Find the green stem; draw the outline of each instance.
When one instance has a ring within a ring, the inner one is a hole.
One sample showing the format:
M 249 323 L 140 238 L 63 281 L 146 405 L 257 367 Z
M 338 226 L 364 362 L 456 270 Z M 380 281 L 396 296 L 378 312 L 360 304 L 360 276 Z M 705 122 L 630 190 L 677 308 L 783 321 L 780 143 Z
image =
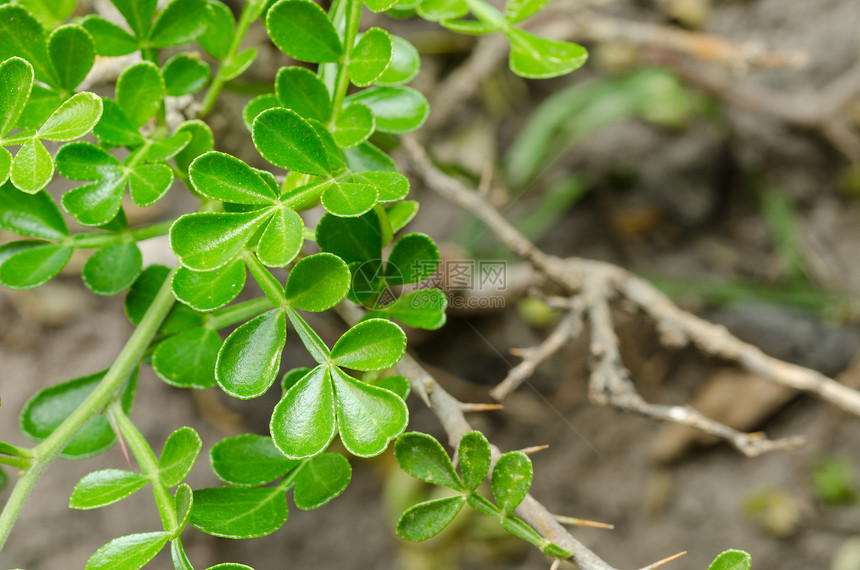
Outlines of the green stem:
M 111 367 L 97 387 L 86 399 L 52 434 L 33 450 L 33 463 L 19 478 L 0 516 L 0 550 L 5 542 L 23 506 L 38 480 L 50 464 L 85 424 L 97 414 L 101 413 L 116 396 L 134 369 L 139 363 L 161 324 L 175 302 L 170 285 L 174 269 L 163 284 L 140 323 Z
M 178 523 L 174 500 L 161 478 L 157 460 L 153 451 L 144 437 L 123 410 L 119 402 L 115 401 L 110 407 L 110 412 L 116 422 L 117 427 L 121 435 L 127 442 L 144 475 L 152 482 L 154 496 L 159 511 L 164 529 L 169 532 L 174 533 L 178 527 Z
M 492 26 L 501 31 L 505 32 L 509 31 L 512 27 L 505 18 L 503 13 L 490 4 L 482 0 L 465 0 L 470 12 L 479 20 L 488 25 Z
M 259 298 L 239 303 L 214 312 L 208 315 L 208 324 L 214 329 L 221 329 L 247 320 L 267 310 L 273 308 L 271 301 L 264 297 Z
M 20 470 L 24 470 L 28 468 L 31 464 L 31 460 L 26 458 L 16 457 L 12 457 L 0 455 L 0 464 L 7 465 L 11 467 L 14 467 Z
M 245 250 L 244 257 L 247 267 L 270 303 L 276 307 L 286 307 L 286 302 L 284 288 L 281 284 L 263 264 L 259 260 L 252 252 Z
M 339 65 L 335 79 L 332 95 L 332 114 L 329 125 L 333 125 L 339 114 L 349 86 L 349 76 L 347 66 L 359 27 L 362 4 L 361 0 L 345 0 L 346 4 L 346 25 L 343 33 L 342 40 L 344 47 L 344 55 L 343 62 Z
M 171 220 L 123 232 L 111 233 L 92 232 L 77 234 L 67 240 L 67 245 L 77 248 L 99 248 L 108 245 L 125 241 L 127 237 L 136 242 L 142 241 L 167 234 L 174 220 Z
M 210 113 L 224 84 L 230 79 L 224 71 L 232 62 L 251 23 L 259 16 L 266 4 L 266 0 L 248 0 L 242 11 L 227 55 L 222 62 L 203 99 L 198 117 L 204 117 Z

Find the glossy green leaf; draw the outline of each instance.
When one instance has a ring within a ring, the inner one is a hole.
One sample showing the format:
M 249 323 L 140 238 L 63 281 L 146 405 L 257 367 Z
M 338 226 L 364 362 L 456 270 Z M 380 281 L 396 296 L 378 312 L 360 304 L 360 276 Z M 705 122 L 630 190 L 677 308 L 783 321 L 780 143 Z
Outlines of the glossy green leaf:
M 381 231 L 378 218 L 375 212 L 370 212 L 358 218 L 343 218 L 327 214 L 322 217 L 316 228 L 316 241 L 323 251 L 333 253 L 342 259 L 348 264 L 361 263 L 370 260 L 378 259 L 381 255 Z
M 265 160 L 278 167 L 298 172 L 320 176 L 326 176 L 330 169 L 325 147 L 312 125 L 296 113 L 286 109 L 278 108 L 268 110 L 258 115 L 252 126 L 252 135 L 254 144 Z
M 200 271 L 215 269 L 232 261 L 263 222 L 264 217 L 257 212 L 229 212 L 225 213 L 202 213 L 186 215 L 178 219 L 171 228 L 170 235 L 171 248 L 185 267 Z
M 251 132 L 253 123 L 258 115 L 267 110 L 280 107 L 281 105 L 279 100 L 275 94 L 269 93 L 256 96 L 248 102 L 243 109 L 243 121 L 247 129 Z
M 301 67 L 283 67 L 278 71 L 275 83 L 275 92 L 281 107 L 289 109 L 308 119 L 314 119 L 324 122 L 328 121 L 331 114 L 331 103 L 328 90 L 320 78 L 308 69 Z
M 47 28 L 52 28 L 63 23 L 67 19 L 71 16 L 75 9 L 76 4 L 76 0 L 18 0 L 18 4 L 23 6 Z
M 406 400 L 411 390 L 411 387 L 409 381 L 406 377 L 399 375 L 392 375 L 376 380 L 373 384 L 378 387 L 386 389 L 398 395 L 401 399 Z
M 56 74 L 48 56 L 47 44 L 44 28 L 27 10 L 18 5 L 8 4 L 0 7 L 0 62 L 13 57 L 19 57 L 25 59 L 32 65 L 36 79 L 52 85 L 57 83 Z
M 0 284 L 11 289 L 28 289 L 40 286 L 55 276 L 66 264 L 72 255 L 72 248 L 41 241 L 15 241 L 0 246 Z
M 485 436 L 477 431 L 470 431 L 461 438 L 458 448 L 458 456 L 460 464 L 460 468 L 466 488 L 471 491 L 475 491 L 488 475 L 491 465 L 491 449 Z
M 243 564 L 233 563 L 222 563 L 208 568 L 205 570 L 255 570 L 250 567 Z
M 175 156 L 185 148 L 191 141 L 192 137 L 192 133 L 185 131 L 177 131 L 172 135 L 161 138 L 153 138 L 149 139 L 145 154 L 145 162 L 158 162 L 165 161 Z
M 211 0 L 209 21 L 205 31 L 197 40 L 201 47 L 214 58 L 220 61 L 226 58 L 230 49 L 234 32 L 235 20 L 231 10 L 222 2 L 218 0 Z
M 210 73 L 208 64 L 199 58 L 184 53 L 180 53 L 170 58 L 163 67 L 162 74 L 165 84 L 166 94 L 173 96 L 178 96 L 196 93 L 205 86 L 209 79 Z
M 364 182 L 359 177 L 353 177 L 346 182 L 332 181 L 321 196 L 321 203 L 329 213 L 343 217 L 357 217 L 371 210 L 377 201 L 378 193 L 375 186 Z
M 286 265 L 296 257 L 300 251 L 304 240 L 303 236 L 304 224 L 301 218 L 294 210 L 287 208 L 278 208 L 270 219 L 260 239 L 257 249 L 257 255 L 263 264 L 270 267 L 282 267 Z
M 152 17 L 156 8 L 157 0 L 111 0 L 111 2 L 119 11 L 137 37 L 142 38 L 146 36 L 151 24 Z
M 509 62 L 510 69 L 516 74 L 524 78 L 537 79 L 556 77 L 570 73 L 583 65 L 587 58 L 587 52 L 582 46 L 573 43 L 546 39 L 512 27 L 507 33 L 511 46 Z
M 30 94 L 33 85 L 34 73 L 31 64 L 25 60 L 14 56 L 0 64 L 0 85 L 3 85 L 3 89 L 0 93 L 0 139 L 14 128 L 24 109 Z
M 392 45 L 392 56 L 389 66 L 375 82 L 376 84 L 386 86 L 396 86 L 403 85 L 410 82 L 417 76 L 420 71 L 420 56 L 417 50 L 412 44 L 402 37 L 395 35 L 391 35 Z
M 400 468 L 410 475 L 423 481 L 434 484 L 448 487 L 458 491 L 464 491 L 463 484 L 455 471 L 451 460 L 439 442 L 430 435 L 417 432 L 410 432 L 402 435 L 396 441 L 394 450 L 396 459 Z
M 336 305 L 345 297 L 350 283 L 350 275 L 349 270 L 345 262 L 337 256 L 329 253 L 320 253 L 306 257 L 298 262 L 291 270 L 286 283 L 286 298 L 292 308 L 313 312 L 318 312 L 326 310 Z
M 214 143 L 214 137 L 211 129 L 205 122 L 198 120 L 185 121 L 177 130 L 175 134 L 186 133 L 190 134 L 191 138 L 188 144 L 174 156 L 174 161 L 178 169 L 183 172 L 187 172 L 194 159 L 208 151 L 212 150 Z
M 129 496 L 146 485 L 150 481 L 140 473 L 116 469 L 106 469 L 89 473 L 76 484 L 70 499 L 69 508 L 82 510 L 98 508 L 117 502 Z
M 335 121 L 333 136 L 338 145 L 342 148 L 350 148 L 358 145 L 367 140 L 373 132 L 375 128 L 375 122 L 373 114 L 367 106 L 357 103 L 353 103 L 344 108 Z
M 351 52 L 347 67 L 352 83 L 360 87 L 368 86 L 376 81 L 385 71 L 391 62 L 393 49 L 392 40 L 388 32 L 380 28 L 370 28 L 361 37 Z
M 374 172 L 362 172 L 356 177 L 375 186 L 378 192 L 378 201 L 382 203 L 393 202 L 401 200 L 407 196 L 410 188 L 409 181 L 406 177 L 397 172 L 376 171 Z
M 8 182 L 0 186 L 0 229 L 15 233 L 23 236 L 56 240 L 61 240 L 70 234 L 66 223 L 53 200 L 47 192 L 39 192 L 35 194 L 28 194 L 18 191 L 12 184 Z
M 447 298 L 443 292 L 437 289 L 421 289 L 399 297 L 392 303 L 384 307 L 384 313 L 391 317 L 396 319 L 409 326 L 429 330 L 434 330 L 442 327 L 446 321 Z
M 97 15 L 87 15 L 79 24 L 89 32 L 94 41 L 96 52 L 102 56 L 120 56 L 132 53 L 138 49 L 138 40 L 121 27 Z
M 445 28 L 457 33 L 473 35 L 482 35 L 502 30 L 499 26 L 489 22 L 479 20 L 465 19 L 449 19 L 438 22 Z
M 215 270 L 197 272 L 181 266 L 172 280 L 172 286 L 174 293 L 178 300 L 199 311 L 209 311 L 223 307 L 235 298 L 243 289 L 246 279 L 246 271 L 244 262 L 238 258 Z
M 414 201 L 399 202 L 387 207 L 386 211 L 392 231 L 392 233 L 396 233 L 408 224 L 415 216 L 419 208 L 418 202 Z
M 518 23 L 532 16 L 540 11 L 550 0 L 508 0 L 505 5 L 504 14 L 507 21 L 511 23 Z
M 286 522 L 288 515 L 285 493 L 276 487 L 241 488 L 220 487 L 195 490 L 190 522 L 193 526 L 210 535 L 228 538 L 252 538 L 268 535 L 278 530 Z
M 271 417 L 270 430 L 274 443 L 283 454 L 291 458 L 300 459 L 315 456 L 326 449 L 336 433 L 335 404 L 334 392 L 328 368 L 319 365 L 306 375 L 287 392 L 276 406 Z
M 746 552 L 739 550 L 726 550 L 717 556 L 713 562 L 709 566 L 708 570 L 750 570 L 751 566 L 751 556 Z
M 4 147 L 0 146 L 0 185 L 4 184 L 8 179 L 10 174 L 13 158 L 10 152 Z
M 253 319 L 234 330 L 225 341 L 219 353 L 216 368 L 216 378 L 220 387 L 231 396 L 242 399 L 256 398 L 266 392 L 276 379 L 286 338 L 286 320 L 284 312 L 280 310 L 272 310 Z
M 217 332 L 206 327 L 196 327 L 171 336 L 158 344 L 152 358 L 152 366 L 157 375 L 168 384 L 180 388 L 206 389 L 215 385 L 215 366 L 222 342 Z
M 187 526 L 190 521 L 190 516 L 193 505 L 193 492 L 191 488 L 188 484 L 183 483 L 177 487 L 174 496 L 174 502 L 177 515 L 179 532 Z
M 143 138 L 138 131 L 138 127 L 123 112 L 115 101 L 108 99 L 104 99 L 102 116 L 98 124 L 94 127 L 93 132 L 104 146 L 137 146 L 143 143 Z
M 132 286 L 125 298 L 125 311 L 131 323 L 138 326 L 170 272 L 167 267 L 160 265 L 149 265 L 141 274 Z M 204 315 L 181 303 L 175 303 L 159 330 L 159 334 L 168 335 L 183 331 L 200 326 L 204 320 Z M 214 360 L 212 369 L 214 371 Z
M 342 149 L 338 146 L 329 130 L 328 126 L 314 119 L 309 119 L 308 121 L 314 129 L 322 142 L 327 156 L 329 167 L 329 172 L 333 173 L 337 173 L 345 167 L 345 159 Z
M 398 0 L 364 0 L 364 4 L 372 11 L 377 13 L 386 11 L 392 8 L 398 4 Z
M 309 0 L 282 0 L 270 8 L 266 17 L 266 28 L 271 39 L 282 52 L 298 60 L 315 63 L 338 62 L 343 54 L 343 48 L 335 28 L 322 8 Z
M 163 99 L 165 92 L 164 83 L 158 67 L 150 62 L 146 61 L 126 68 L 119 77 L 116 84 L 116 101 L 120 109 L 128 118 L 134 127 L 139 127 L 146 123 L 157 111 Z
M 442 531 L 454 518 L 461 510 L 466 501 L 466 497 L 459 495 L 452 496 L 420 503 L 407 510 L 398 521 L 396 529 L 397 534 L 403 538 L 413 541 L 422 541 L 428 539 Z
M 527 455 L 519 451 L 514 451 L 503 454 L 500 458 L 493 469 L 491 479 L 493 495 L 498 506 L 505 512 L 513 511 L 524 499 L 531 485 L 533 475 L 531 462 Z
M 174 487 L 180 484 L 190 471 L 202 447 L 201 439 L 193 428 L 186 426 L 171 433 L 164 445 L 158 464 L 160 478 L 166 487 Z
M 110 177 L 93 183 L 77 187 L 64 194 L 62 198 L 63 207 L 81 224 L 87 226 L 101 226 L 113 220 L 120 210 L 125 184 L 125 177 Z
M 344 373 L 340 368 L 334 367 L 332 371 L 332 380 L 335 388 L 337 409 L 337 423 L 342 443 L 351 454 L 361 457 L 372 457 L 381 453 L 388 447 L 388 442 L 401 434 L 408 424 L 408 410 L 403 400 L 390 391 L 362 382 Z
M 356 325 L 343 334 L 333 347 L 331 353 L 332 360 L 339 366 L 361 371 L 380 370 L 394 366 L 403 356 L 406 344 L 406 337 L 402 330 L 395 324 L 383 319 L 369 319 Z
M 46 140 L 63 142 L 79 138 L 93 129 L 101 117 L 103 108 L 102 101 L 98 96 L 87 92 L 75 94 L 51 114 L 38 133 L 38 137 Z
M 64 99 L 57 92 L 52 89 L 47 88 L 35 82 L 23 112 L 18 121 L 17 127 L 22 129 L 29 128 L 37 128 L 42 125 L 49 115 L 63 103 Z
M 43 144 L 36 138 L 27 140 L 23 143 L 14 158 L 10 172 L 10 180 L 18 189 L 32 194 L 37 192 L 46 186 L 53 176 L 54 167 L 53 159 Z
M 336 453 L 322 453 L 308 460 L 301 468 L 295 480 L 294 500 L 297 507 L 304 510 L 310 510 L 323 506 L 344 492 L 350 481 L 352 471 L 349 462 L 343 455 Z
M 210 460 L 213 472 L 222 481 L 231 485 L 256 487 L 264 485 L 285 475 L 298 465 L 298 461 L 286 458 L 275 446 L 271 438 L 254 434 L 242 434 L 221 440 L 214 445 L 210 451 Z
M 149 33 L 149 42 L 152 47 L 161 48 L 176 46 L 192 42 L 205 32 L 208 24 L 209 9 L 207 0 L 173 0 L 157 15 Z
M 96 48 L 92 36 L 82 27 L 75 25 L 66 25 L 55 29 L 48 38 L 48 50 L 50 58 L 58 78 L 58 83 L 57 87 L 68 90 L 72 90 L 84 80 L 95 62 Z
M 385 153 L 370 143 L 366 142 L 355 147 L 347 149 L 343 152 L 349 169 L 356 173 L 362 173 L 372 171 L 381 171 L 398 172 L 397 167 L 392 159 Z
M 373 113 L 376 121 L 376 129 L 381 132 L 396 134 L 404 134 L 418 129 L 426 121 L 430 111 L 428 100 L 418 91 L 409 87 L 378 87 L 362 91 L 347 98 L 348 102 L 357 102 L 368 106 Z
M 395 242 L 388 259 L 385 269 L 385 277 L 387 282 L 398 285 L 418 282 L 429 277 L 435 273 L 440 260 L 440 253 L 432 238 L 424 234 L 418 233 L 411 233 L 401 237 Z
M 139 207 L 146 207 L 154 204 L 163 197 L 170 188 L 173 181 L 173 172 L 165 163 L 138 165 L 129 172 L 129 184 L 131 200 Z
M 248 48 L 226 61 L 224 63 L 220 71 L 222 79 L 230 81 L 241 74 L 252 64 L 256 57 L 257 53 L 257 48 Z
M 316 362 L 322 364 L 327 362 L 329 357 L 330 352 L 326 344 L 312 328 L 301 318 L 297 312 L 290 308 L 287 310 L 287 314 L 294 329 L 299 336 L 305 347 Z
M 136 280 L 142 269 L 142 254 L 135 243 L 114 243 L 98 250 L 86 260 L 82 272 L 82 278 L 85 285 L 94 292 L 100 295 L 114 295 L 130 287 Z
M 468 11 L 468 7 L 465 0 L 422 0 L 417 9 L 418 14 L 424 19 L 432 21 L 437 21 L 455 19 L 465 15 Z
M 162 531 L 128 535 L 115 539 L 98 549 L 87 562 L 85 570 L 138 570 L 147 564 L 167 543 L 170 538 L 170 533 Z
M 310 371 L 312 370 L 307 367 L 297 367 L 286 372 L 282 377 L 281 384 L 283 393 L 285 393 Z
M 58 152 L 56 157 L 58 173 L 71 180 L 96 180 L 105 176 L 117 175 L 121 169 L 121 163 L 114 157 L 102 149 L 90 143 L 84 142 L 76 142 L 63 146 Z
M 277 203 L 278 196 L 269 186 L 258 172 L 239 159 L 227 154 L 211 151 L 197 158 L 189 169 L 191 180 L 197 190 L 205 196 L 222 201 L 243 204 L 268 204 Z
M 74 379 L 40 390 L 25 404 L 20 417 L 21 432 L 35 441 L 41 441 L 48 437 L 95 389 L 107 371 L 103 371 L 95 374 Z M 109 448 L 115 442 L 115 436 L 108 420 L 104 415 L 97 415 L 92 418 L 74 437 L 64 449 L 60 456 L 75 459 L 87 457 L 99 454 Z M 125 412 L 129 413 L 132 405 L 137 378 L 136 368 L 122 393 L 122 406 Z

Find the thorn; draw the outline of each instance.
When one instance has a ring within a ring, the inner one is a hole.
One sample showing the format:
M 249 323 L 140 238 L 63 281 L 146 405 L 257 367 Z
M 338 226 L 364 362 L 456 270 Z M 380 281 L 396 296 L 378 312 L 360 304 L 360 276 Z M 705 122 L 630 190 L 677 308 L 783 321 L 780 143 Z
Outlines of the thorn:
M 520 357 L 522 357 L 526 349 L 522 348 L 515 348 L 515 347 L 509 349 L 509 353 L 513 356 Z
M 478 193 L 485 198 L 489 196 L 490 192 L 493 175 L 493 163 L 489 159 L 484 166 L 478 186 Z
M 503 409 L 503 406 L 499 404 L 475 403 L 460 403 L 460 407 L 463 412 L 482 412 L 499 410 Z
M 653 564 L 643 568 L 640 570 L 654 570 L 663 566 L 666 564 L 679 558 L 687 553 L 687 551 L 683 551 L 679 553 L 659 561 Z
M 615 528 L 612 524 L 594 521 L 561 515 L 553 515 L 556 520 L 562 524 L 566 525 L 598 528 L 612 530 Z
M 555 559 L 552 564 L 550 568 L 550 570 L 558 570 L 560 566 L 561 562 L 561 560 L 559 559 Z
M 527 455 L 531 455 L 546 449 L 550 446 L 548 445 L 537 445 L 539 446 L 534 446 L 518 450 Z
M 125 441 L 116 423 L 113 413 L 109 409 L 108 414 L 109 422 L 111 426 L 112 430 L 116 436 L 128 466 L 131 467 L 131 462 L 129 452 Z

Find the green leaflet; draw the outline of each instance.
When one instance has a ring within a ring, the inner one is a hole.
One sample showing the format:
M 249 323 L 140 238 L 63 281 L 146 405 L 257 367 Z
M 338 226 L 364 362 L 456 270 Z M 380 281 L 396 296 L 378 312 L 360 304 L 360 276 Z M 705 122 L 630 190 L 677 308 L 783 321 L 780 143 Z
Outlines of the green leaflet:
M 296 460 L 286 458 L 275 446 L 271 438 L 254 434 L 243 434 L 224 439 L 216 443 L 210 451 L 210 460 L 213 471 L 220 480 L 234 486 L 261 486 L 282 477 L 299 464 Z
M 450 459 L 438 441 L 429 435 L 416 432 L 410 432 L 399 437 L 395 445 L 395 456 L 400 467 L 406 472 L 412 476 L 426 482 L 451 488 L 458 491 L 464 490 L 463 484 L 456 472 Z
M 323 506 L 341 494 L 349 484 L 351 477 L 351 467 L 348 461 L 343 455 L 336 453 L 322 453 L 304 462 L 295 478 L 294 499 L 296 506 L 304 510 L 311 510 Z
M 164 82 L 157 66 L 150 62 L 142 62 L 125 69 L 117 80 L 116 89 L 116 101 L 120 109 L 135 128 L 139 128 L 156 113 L 162 102 L 165 92 Z
M 166 94 L 173 96 L 178 96 L 195 93 L 204 87 L 209 79 L 210 72 L 208 64 L 197 57 L 181 53 L 170 58 L 165 64 L 162 70 L 162 75 L 164 79 Z
M 29 97 L 33 84 L 34 74 L 32 65 L 25 60 L 18 57 L 13 57 L 0 64 L 0 83 L 5 87 L 0 94 L 0 139 L 8 134 L 15 126 L 23 111 Z
M 221 267 L 208 271 L 193 271 L 185 267 L 180 267 L 172 280 L 172 287 L 176 298 L 197 311 L 209 311 L 223 307 L 235 298 L 243 289 L 246 279 L 246 271 L 244 262 L 238 258 Z
M 355 86 L 363 87 L 372 84 L 384 73 L 391 63 L 393 48 L 392 39 L 388 32 L 380 28 L 371 28 L 363 34 L 352 50 L 347 68 L 352 82 Z
M 318 312 L 326 310 L 336 305 L 345 297 L 350 283 L 349 269 L 342 259 L 335 255 L 327 253 L 320 253 L 302 259 L 292 269 L 287 280 L 285 289 L 287 301 L 292 308 L 313 312 Z
M 94 40 L 85 28 L 74 25 L 66 25 L 55 29 L 48 38 L 48 50 L 50 59 L 58 78 L 58 87 L 67 90 L 73 90 L 84 80 L 95 62 L 96 49 Z
M 294 111 L 303 117 L 327 122 L 331 114 L 331 103 L 328 90 L 325 85 L 316 74 L 303 67 L 283 67 L 278 71 L 275 82 L 275 93 L 280 106 Z
M 251 538 L 268 535 L 276 531 L 286 522 L 288 515 L 285 493 L 276 487 L 243 488 L 220 487 L 195 490 L 191 515 L 190 524 L 202 531 L 215 536 L 230 538 Z
M 209 6 L 207 0 L 172 0 L 157 16 L 148 34 L 148 44 L 157 48 L 162 48 L 180 45 L 192 42 L 206 31 L 209 14 Z
M 0 187 L 0 229 L 12 232 L 22 236 L 55 240 L 61 240 L 70 235 L 66 223 L 53 200 L 46 192 L 39 192 L 35 194 L 28 194 L 18 191 L 12 184 L 7 182 Z
M 161 531 L 128 535 L 113 540 L 100 548 L 88 561 L 85 570 L 137 570 L 147 564 L 166 544 L 170 537 L 168 532 Z
M 223 343 L 217 332 L 206 327 L 196 327 L 168 337 L 157 346 L 152 358 L 152 366 L 157 375 L 169 385 L 180 388 L 208 389 L 217 383 L 214 374 L 218 354 Z
M 106 469 L 89 473 L 76 484 L 69 502 L 69 507 L 75 509 L 92 509 L 102 507 L 120 501 L 145 486 L 149 481 L 144 475 L 134 472 L 116 469 Z
M 532 466 L 528 456 L 518 450 L 502 454 L 492 471 L 491 479 L 493 495 L 499 507 L 505 512 L 513 511 L 522 501 L 528 492 L 532 479 Z
M 142 271 L 142 254 L 135 243 L 116 243 L 98 250 L 86 260 L 82 272 L 82 278 L 85 285 L 96 294 L 108 296 L 118 294 L 132 285 Z
M 466 497 L 462 495 L 455 496 L 438 499 L 417 504 L 406 511 L 398 521 L 396 531 L 399 536 L 412 541 L 422 541 L 436 535 L 448 525 L 460 511 L 466 502 Z
M 347 101 L 361 103 L 369 107 L 373 113 L 376 121 L 376 127 L 378 131 L 394 134 L 404 134 L 416 130 L 426 121 L 430 111 L 429 104 L 425 97 L 418 91 L 409 87 L 377 87 L 362 91 L 348 97 Z
M 174 487 L 180 484 L 190 471 L 202 447 L 201 439 L 193 428 L 186 426 L 171 433 L 164 445 L 158 464 L 160 477 L 165 486 Z
M 336 430 L 334 391 L 329 370 L 323 366 L 317 366 L 296 383 L 283 397 L 276 406 L 271 417 L 270 430 L 274 443 L 285 456 L 296 459 L 311 457 L 324 451 L 334 437 Z
M 281 354 L 286 341 L 286 318 L 283 310 L 273 310 L 257 317 L 240 326 L 228 336 L 219 352 L 215 371 L 216 379 L 223 390 L 234 397 L 242 399 L 256 398 L 266 392 L 276 379 L 280 364 Z
M 311 124 L 293 111 L 280 108 L 266 110 L 257 116 L 252 126 L 252 135 L 254 144 L 265 160 L 278 167 L 298 172 L 320 176 L 326 176 L 331 168 L 328 161 L 326 150 L 318 134 Z
M 708 570 L 750 570 L 751 566 L 751 556 L 746 552 L 739 550 L 726 550 L 717 556 L 713 562 L 709 566 Z
M 511 70 L 522 77 L 534 79 L 550 78 L 567 74 L 582 66 L 587 58 L 587 52 L 583 47 L 573 43 L 544 39 L 524 31 L 513 28 L 506 32 L 511 43 L 511 49 L 509 63 Z
M 27 289 L 37 287 L 48 281 L 61 271 L 71 257 L 73 248 L 41 241 L 15 241 L 0 246 L 0 284 L 11 289 Z
M 317 4 L 308 0 L 281 0 L 269 9 L 266 19 L 266 27 L 271 39 L 280 50 L 298 60 L 315 63 L 337 62 L 343 54 L 343 48 L 336 30 L 326 14 Z

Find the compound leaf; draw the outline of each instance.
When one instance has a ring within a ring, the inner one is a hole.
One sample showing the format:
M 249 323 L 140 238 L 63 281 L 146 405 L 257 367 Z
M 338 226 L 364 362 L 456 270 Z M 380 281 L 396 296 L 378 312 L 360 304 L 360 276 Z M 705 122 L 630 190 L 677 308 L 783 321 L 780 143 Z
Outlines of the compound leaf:
M 134 534 L 121 537 L 111 541 L 97 550 L 87 562 L 85 570 L 137 570 L 147 564 L 166 544 L 170 538 L 170 533 L 164 531 Z
M 269 9 L 266 19 L 266 27 L 270 37 L 276 46 L 284 53 L 298 60 L 315 63 L 338 62 L 343 54 L 343 48 L 335 28 L 322 8 L 309 0 L 281 0 Z
M 300 469 L 295 480 L 294 499 L 296 506 L 304 510 L 311 510 L 322 506 L 338 496 L 345 490 L 351 479 L 351 467 L 348 461 L 343 455 L 336 453 L 322 453 L 308 460 Z
M 239 327 L 230 334 L 219 351 L 216 367 L 216 379 L 223 390 L 231 396 L 242 399 L 256 398 L 266 392 L 276 379 L 280 364 L 281 356 L 286 340 L 286 320 L 284 312 L 276 309 L 258 316 Z
M 254 434 L 242 434 L 221 440 L 214 445 L 210 451 L 210 460 L 213 472 L 222 481 L 231 485 L 257 487 L 268 483 L 285 475 L 298 465 L 298 461 L 286 457 L 275 447 L 272 438 Z
M 354 326 L 344 333 L 332 348 L 331 355 L 333 362 L 339 366 L 362 371 L 381 370 L 395 365 L 403 356 L 406 344 L 406 337 L 402 330 L 392 322 L 382 319 L 369 319 Z
M 150 481 L 140 473 L 116 469 L 105 469 L 87 474 L 76 484 L 70 499 L 69 508 L 85 510 L 102 507 L 119 501 L 129 496 L 146 485 Z
M 471 491 L 475 491 L 484 480 L 489 472 L 491 465 L 491 452 L 489 444 L 485 436 L 477 431 L 470 431 L 461 438 L 458 448 L 458 453 L 460 468 L 466 488 Z
M 132 285 L 140 274 L 142 269 L 142 254 L 135 243 L 114 243 L 98 250 L 86 260 L 82 272 L 82 278 L 85 285 L 96 294 L 109 296 L 114 295 L 126 289 Z
M 311 457 L 324 451 L 336 434 L 335 403 L 334 392 L 328 368 L 318 365 L 297 382 L 283 397 L 276 406 L 271 417 L 270 429 L 274 443 L 285 456 L 296 459 Z
M 531 462 L 527 455 L 519 451 L 512 451 L 502 455 L 496 463 L 491 476 L 492 492 L 497 504 L 504 512 L 511 512 L 520 504 L 525 497 L 531 485 L 533 475 Z
M 397 439 L 394 449 L 396 459 L 400 468 L 410 475 L 423 481 L 434 484 L 448 487 L 458 491 L 464 491 L 463 484 L 455 471 L 451 460 L 439 442 L 430 435 L 417 432 L 410 432 L 402 435 Z
M 171 433 L 164 445 L 158 464 L 160 477 L 165 486 L 174 487 L 180 484 L 190 471 L 202 447 L 201 439 L 193 428 L 185 426 Z
M 169 385 L 180 388 L 208 389 L 216 384 L 214 372 L 218 355 L 222 342 L 217 332 L 206 327 L 196 327 L 171 336 L 159 343 L 152 357 L 152 365 L 157 375 Z
M 413 541 L 422 541 L 428 539 L 442 531 L 454 518 L 461 510 L 466 501 L 466 497 L 462 495 L 453 496 L 420 503 L 407 510 L 398 521 L 396 531 L 400 537 Z
M 243 488 L 219 487 L 195 490 L 190 522 L 195 527 L 208 534 L 221 537 L 238 539 L 265 536 L 278 530 L 286 522 L 288 515 L 285 493 L 276 487 Z

